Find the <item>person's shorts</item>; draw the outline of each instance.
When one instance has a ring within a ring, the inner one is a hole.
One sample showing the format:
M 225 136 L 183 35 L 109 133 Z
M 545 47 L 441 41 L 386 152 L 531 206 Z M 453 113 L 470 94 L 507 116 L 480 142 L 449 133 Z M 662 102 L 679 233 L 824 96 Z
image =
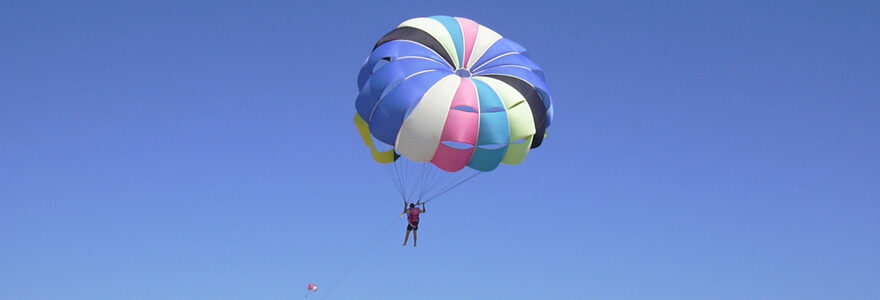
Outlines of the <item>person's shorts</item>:
M 418 230 L 418 226 L 419 222 L 417 220 L 416 222 L 412 222 L 412 225 L 409 224 L 409 221 L 407 227 L 407 231 Z M 411 226 L 414 225 L 415 225 L 415 227 Z

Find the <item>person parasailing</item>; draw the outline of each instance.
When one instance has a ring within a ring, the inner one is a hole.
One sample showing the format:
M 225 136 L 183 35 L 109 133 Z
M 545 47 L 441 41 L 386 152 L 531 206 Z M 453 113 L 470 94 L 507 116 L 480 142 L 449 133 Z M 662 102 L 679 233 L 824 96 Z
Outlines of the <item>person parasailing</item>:
M 410 203 L 408 209 L 405 204 L 403 213 L 407 214 L 407 219 L 408 223 L 404 242 L 401 246 L 406 246 L 409 238 L 410 232 L 412 232 L 413 238 L 413 247 L 416 247 L 417 241 L 417 233 L 420 217 L 419 219 L 419 215 L 426 212 L 425 203 L 421 203 L 421 210 L 415 203 Z

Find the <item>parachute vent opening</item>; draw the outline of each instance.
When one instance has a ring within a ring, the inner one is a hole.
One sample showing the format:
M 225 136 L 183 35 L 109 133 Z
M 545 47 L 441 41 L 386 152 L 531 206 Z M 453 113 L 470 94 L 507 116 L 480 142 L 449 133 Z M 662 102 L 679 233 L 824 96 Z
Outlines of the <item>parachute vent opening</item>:
M 392 59 L 391 57 L 385 57 L 376 62 L 376 63 L 373 68 L 372 71 L 374 74 L 380 69 L 390 63 Z
M 472 75 L 472 74 L 469 70 L 465 69 L 459 69 L 455 71 L 455 74 L 461 77 L 466 78 L 471 77 Z
M 479 148 L 489 150 L 494 150 L 501 149 L 507 146 L 507 144 L 489 144 L 487 145 L 481 145 L 477 147 Z
M 480 108 L 482 109 L 481 112 L 485 114 L 486 113 L 492 113 L 505 112 L 505 109 L 502 107 L 492 107 L 488 108 Z
M 454 149 L 461 150 L 465 150 L 470 149 L 474 147 L 474 145 L 466 143 L 457 142 L 451 141 L 442 141 L 441 143 L 444 145 Z
M 466 112 L 477 113 L 477 110 L 474 108 L 469 106 L 465 106 L 461 105 L 463 106 L 456 106 L 451 108 L 454 110 L 462 111 Z
M 521 100 L 510 107 L 507 109 L 512 109 L 524 103 L 525 101 L 526 100 Z

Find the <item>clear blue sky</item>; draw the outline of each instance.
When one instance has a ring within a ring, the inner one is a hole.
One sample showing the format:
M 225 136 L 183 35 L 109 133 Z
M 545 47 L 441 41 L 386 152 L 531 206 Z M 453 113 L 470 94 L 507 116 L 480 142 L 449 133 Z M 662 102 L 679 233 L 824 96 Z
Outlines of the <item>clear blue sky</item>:
M 275 3 L 162 1 L 90 3 L 3 1 L 0 5 L 0 299 L 302 299 L 307 282 L 317 282 L 323 294 L 378 236 L 379 242 L 326 297 L 340 299 L 880 299 L 880 7 L 875 1 L 801 1 L 586 3 L 579 1 L 419 1 L 373 2 L 288 1 Z M 439 14 L 468 17 L 525 46 L 545 72 L 554 96 L 555 118 L 545 143 L 518 166 L 503 166 L 433 201 L 422 221 L 419 248 L 401 247 L 405 224 L 400 218 L 387 235 L 380 235 L 399 212 L 400 200 L 381 167 L 372 162 L 352 123 L 357 71 L 376 40 L 404 19 Z

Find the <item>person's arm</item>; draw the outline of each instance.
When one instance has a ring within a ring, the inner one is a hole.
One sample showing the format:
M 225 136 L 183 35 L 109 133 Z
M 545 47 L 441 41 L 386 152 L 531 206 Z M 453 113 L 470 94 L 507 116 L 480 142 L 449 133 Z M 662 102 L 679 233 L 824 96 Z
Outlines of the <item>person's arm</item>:
M 422 205 L 421 212 L 419 213 L 424 213 L 426 212 L 425 203 L 421 203 Z

